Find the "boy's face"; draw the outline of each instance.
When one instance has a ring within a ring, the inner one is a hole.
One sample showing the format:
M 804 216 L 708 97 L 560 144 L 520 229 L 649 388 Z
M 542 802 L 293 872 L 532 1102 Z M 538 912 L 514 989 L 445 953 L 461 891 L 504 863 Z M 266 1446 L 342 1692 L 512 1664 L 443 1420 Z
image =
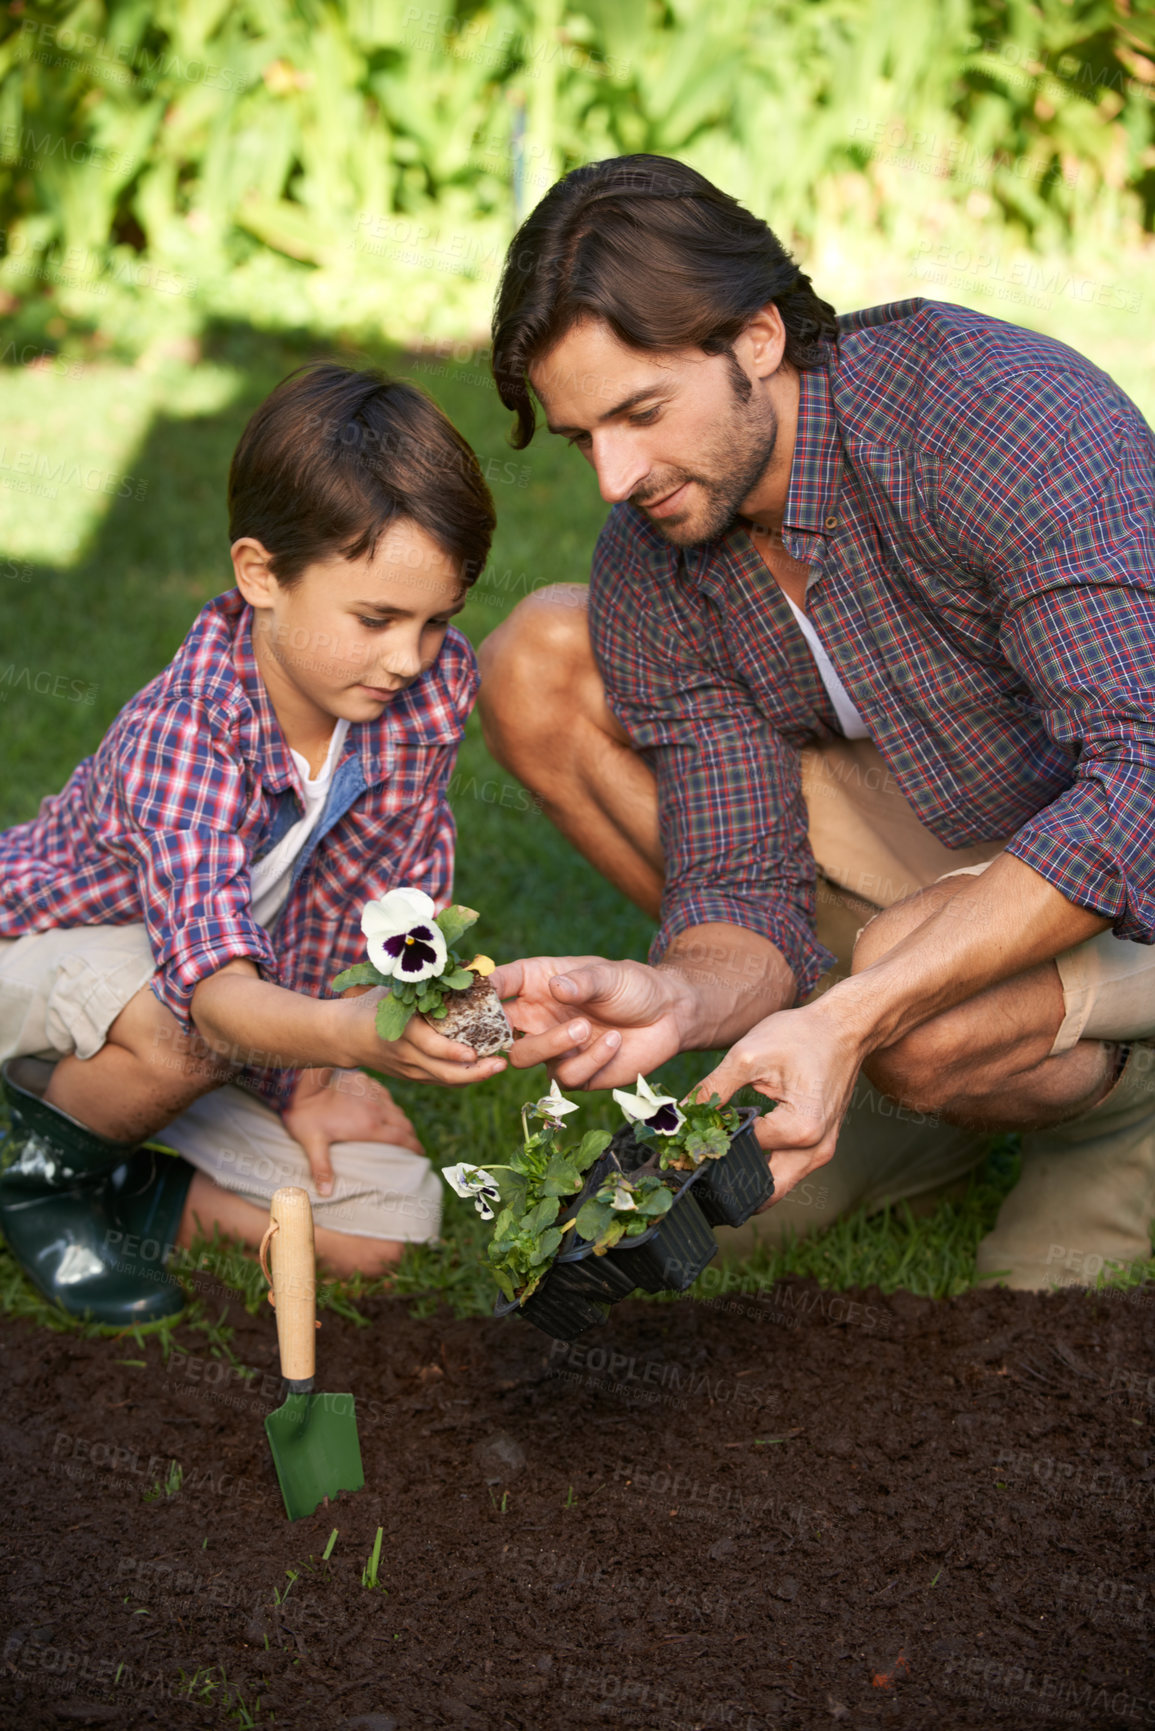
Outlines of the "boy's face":
M 450 620 L 464 606 L 466 594 L 456 563 L 428 533 L 404 518 L 390 525 L 371 557 L 351 562 L 339 556 L 308 566 L 294 585 L 284 589 L 268 571 L 266 550 L 252 538 L 236 542 L 232 551 L 238 586 L 255 611 L 254 639 L 258 666 L 290 745 L 328 735 L 336 718 L 360 721 L 378 718 L 388 703 L 432 666 L 442 646 Z

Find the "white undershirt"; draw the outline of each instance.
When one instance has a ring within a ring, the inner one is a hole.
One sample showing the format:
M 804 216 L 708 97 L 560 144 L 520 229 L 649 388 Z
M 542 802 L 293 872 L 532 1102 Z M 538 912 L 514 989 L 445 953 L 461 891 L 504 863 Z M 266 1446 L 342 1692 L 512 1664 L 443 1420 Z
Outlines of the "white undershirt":
M 783 588 L 783 593 L 807 641 L 826 691 L 833 705 L 844 735 L 852 739 L 870 738 L 869 730 L 841 681 L 808 616 L 793 601 Z
M 258 924 L 267 927 L 275 917 L 288 896 L 293 866 L 320 818 L 328 795 L 336 762 L 341 752 L 350 722 L 342 717 L 336 721 L 324 763 L 315 779 L 311 779 L 308 761 L 295 750 L 290 749 L 301 778 L 305 807 L 304 814 L 282 837 L 273 849 L 251 868 L 252 913 Z

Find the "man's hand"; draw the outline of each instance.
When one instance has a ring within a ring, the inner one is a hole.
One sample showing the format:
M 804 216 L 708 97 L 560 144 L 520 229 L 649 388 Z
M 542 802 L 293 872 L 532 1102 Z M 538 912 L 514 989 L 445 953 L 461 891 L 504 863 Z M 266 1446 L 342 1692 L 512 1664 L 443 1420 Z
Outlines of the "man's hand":
M 683 1048 L 688 994 L 684 981 L 674 972 L 631 961 L 611 961 L 596 957 L 539 957 L 516 961 L 497 968 L 490 981 L 503 1001 L 512 1026 L 523 1034 L 512 1049 L 514 1067 L 525 1068 L 544 1062 L 563 1087 L 604 1089 L 634 1082 L 638 1074 L 647 1075 Z
M 739 1088 L 749 1085 L 778 1105 L 753 1126 L 761 1147 L 774 1153 L 769 1163 L 775 1182 L 775 1196 L 764 1207 L 773 1207 L 801 1180 L 832 1157 L 844 1116 L 850 1103 L 862 1056 L 860 1047 L 822 999 L 807 1007 L 775 1013 L 757 1025 L 731 1048 L 717 1069 L 700 1082 L 694 1097 L 706 1101 L 715 1092 L 725 1104 Z
M 411 1123 L 379 1081 L 360 1072 L 310 1068 L 299 1075 L 291 1103 L 281 1115 L 287 1130 L 306 1152 L 315 1188 L 322 1197 L 332 1192 L 333 1174 L 330 1146 L 336 1142 L 364 1141 L 385 1143 L 409 1149 L 421 1155 L 424 1151 Z

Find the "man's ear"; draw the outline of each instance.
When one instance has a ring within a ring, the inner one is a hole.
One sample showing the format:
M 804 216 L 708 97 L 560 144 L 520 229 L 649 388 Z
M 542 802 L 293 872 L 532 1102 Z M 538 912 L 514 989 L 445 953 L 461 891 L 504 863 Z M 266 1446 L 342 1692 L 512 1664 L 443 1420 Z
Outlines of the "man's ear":
M 271 556 L 263 544 L 253 537 L 243 537 L 232 544 L 231 555 L 236 584 L 247 602 L 256 608 L 273 606 L 279 587 L 270 567 Z
M 776 372 L 783 362 L 786 343 L 786 329 L 780 312 L 774 302 L 770 302 L 752 316 L 734 344 L 735 350 L 748 373 L 755 378 L 766 378 Z

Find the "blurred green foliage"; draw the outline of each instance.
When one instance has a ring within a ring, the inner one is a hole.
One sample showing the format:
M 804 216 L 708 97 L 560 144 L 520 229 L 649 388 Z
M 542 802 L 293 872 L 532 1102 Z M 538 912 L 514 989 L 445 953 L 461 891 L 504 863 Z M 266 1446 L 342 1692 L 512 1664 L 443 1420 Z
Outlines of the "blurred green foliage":
M 1155 14 L 1148 0 L 699 0 L 91 0 L 14 0 L 0 38 L 0 288 L 17 301 L 46 290 L 71 314 L 113 324 L 141 301 L 170 326 L 203 312 L 332 327 L 388 318 L 395 334 L 475 332 L 485 323 L 504 249 L 515 225 L 562 170 L 586 160 L 641 149 L 685 158 L 742 199 L 797 245 L 830 218 L 886 235 L 923 208 L 944 233 L 956 213 L 1047 252 L 1090 236 L 1111 247 L 1155 220 Z

